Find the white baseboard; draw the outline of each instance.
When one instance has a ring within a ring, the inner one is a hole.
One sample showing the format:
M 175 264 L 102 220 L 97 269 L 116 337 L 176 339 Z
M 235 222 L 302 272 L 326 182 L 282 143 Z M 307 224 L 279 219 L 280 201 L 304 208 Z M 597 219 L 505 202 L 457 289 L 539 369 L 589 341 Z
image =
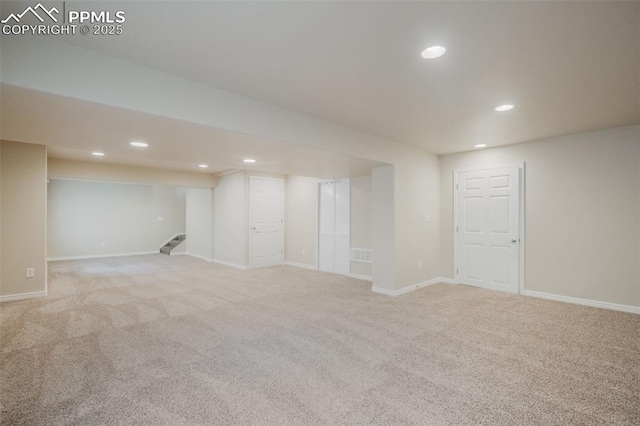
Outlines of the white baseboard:
M 345 275 L 347 275 L 347 276 L 361 280 L 372 282 L 372 277 L 370 276 L 362 275 L 360 274 L 350 273 Z
M 184 251 L 174 252 L 173 251 L 168 255 L 173 256 L 188 255 L 188 253 Z
M 214 263 L 242 270 L 247 270 L 251 268 L 248 266 L 241 265 L 234 263 L 225 261 L 218 259 L 212 259 L 196 254 L 188 252 L 182 253 L 177 253 L 181 255 L 186 255 L 203 260 L 210 263 Z
M 182 253 L 191 257 L 192 257 L 208 262 L 213 262 L 213 259 L 207 258 L 201 255 L 200 255 L 193 253 L 187 252 Z
M 525 290 L 520 294 L 527 296 L 551 300 L 582 305 L 593 307 L 613 310 L 631 313 L 640 314 L 640 307 L 631 306 L 612 303 L 592 300 L 560 295 L 553 294 L 529 290 Z
M 116 257 L 135 256 L 139 255 L 160 254 L 159 250 L 156 251 L 140 252 L 120 253 L 108 254 L 82 255 L 84 256 L 77 256 L 55 257 L 47 258 L 47 261 L 56 261 L 77 260 L 92 259 L 105 258 Z
M 301 268 L 314 270 L 318 270 L 317 266 L 313 265 L 299 263 L 295 262 L 285 261 L 284 264 L 285 265 Z M 352 273 L 344 274 L 339 274 L 335 273 L 338 275 L 348 276 L 349 277 L 372 282 L 372 277 L 364 275 Z
M 285 261 L 284 264 L 285 265 L 302 268 L 314 270 L 317 270 L 317 266 L 308 264 L 299 263 L 295 262 Z
M 196 259 L 200 259 L 210 263 L 216 263 L 219 265 L 229 266 L 230 268 L 241 269 L 245 271 L 252 268 L 247 267 L 249 266 L 240 265 L 236 263 L 230 262 L 225 261 L 227 260 L 214 259 L 210 259 L 206 257 L 193 253 L 186 252 L 178 254 L 185 254 L 188 256 L 195 257 Z
M 250 267 L 234 263 L 221 260 L 217 259 L 212 259 L 211 262 L 214 263 L 234 268 L 242 270 L 246 270 L 250 269 Z
M 40 292 L 36 292 L 26 293 L 11 295 L 0 296 L 0 302 L 16 301 L 19 300 L 34 298 L 43 297 L 47 296 L 48 292 L 46 291 L 42 291 Z
M 453 283 L 453 280 L 445 278 L 437 277 L 432 279 L 397 290 L 392 290 L 373 286 L 372 291 L 374 292 L 391 296 L 397 296 L 428 286 L 439 283 Z

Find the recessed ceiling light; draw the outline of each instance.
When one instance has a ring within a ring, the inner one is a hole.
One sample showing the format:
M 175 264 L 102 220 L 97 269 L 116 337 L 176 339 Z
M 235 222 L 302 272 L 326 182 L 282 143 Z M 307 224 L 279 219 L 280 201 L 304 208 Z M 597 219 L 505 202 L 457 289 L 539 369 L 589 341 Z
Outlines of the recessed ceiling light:
M 199 164 L 198 167 L 201 168 L 208 168 L 208 165 L 206 164 Z
M 145 148 L 149 146 L 148 144 L 144 142 L 139 142 L 135 141 L 130 143 L 131 146 Z
M 105 155 L 104 153 L 100 152 L 92 152 L 93 157 L 94 156 L 98 156 L 101 157 Z
M 244 159 L 243 161 L 246 163 L 254 163 L 257 161 L 254 159 Z
M 473 146 L 476 148 L 483 148 L 487 146 L 487 144 L 477 144 Z
M 431 46 L 423 51 L 421 55 L 423 58 L 428 59 L 432 59 L 437 58 L 443 55 L 446 51 L 445 47 L 439 46 Z
M 506 105 L 501 105 L 495 108 L 495 111 L 501 112 L 508 111 L 514 108 L 514 106 L 510 104 L 504 104 Z

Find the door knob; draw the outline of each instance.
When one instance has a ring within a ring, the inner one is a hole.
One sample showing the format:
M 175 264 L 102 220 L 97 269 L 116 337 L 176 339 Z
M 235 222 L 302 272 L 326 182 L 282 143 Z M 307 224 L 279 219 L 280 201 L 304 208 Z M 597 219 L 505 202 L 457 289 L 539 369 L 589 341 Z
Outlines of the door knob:
M 516 243 L 518 241 L 516 239 L 512 239 L 511 241 L 512 243 Z

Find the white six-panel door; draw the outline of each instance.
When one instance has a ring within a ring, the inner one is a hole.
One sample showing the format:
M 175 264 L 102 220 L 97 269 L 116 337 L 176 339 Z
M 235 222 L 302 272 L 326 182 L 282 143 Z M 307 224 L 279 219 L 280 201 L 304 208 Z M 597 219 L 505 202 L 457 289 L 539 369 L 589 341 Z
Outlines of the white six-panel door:
M 348 180 L 324 182 L 319 184 L 319 223 L 318 228 L 319 232 L 318 247 L 318 266 L 320 270 L 342 274 L 350 274 L 350 184 Z
M 251 266 L 255 268 L 284 264 L 284 181 L 280 179 L 250 177 L 250 216 Z
M 456 240 L 456 278 L 459 283 L 472 285 L 480 287 L 517 293 L 519 289 L 520 264 L 520 170 L 518 166 L 457 172 L 455 181 L 456 209 L 456 220 L 454 232 Z

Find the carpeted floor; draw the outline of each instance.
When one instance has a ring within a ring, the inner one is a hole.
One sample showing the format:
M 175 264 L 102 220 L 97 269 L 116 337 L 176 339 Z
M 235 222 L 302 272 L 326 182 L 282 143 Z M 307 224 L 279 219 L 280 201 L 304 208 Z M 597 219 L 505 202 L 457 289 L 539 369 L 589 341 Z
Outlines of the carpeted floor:
M 395 298 L 371 293 L 369 282 L 286 266 L 242 272 L 184 256 L 148 256 L 50 263 L 49 297 L 0 304 L 1 340 L 0 383 L 3 425 L 73 425 L 320 424 L 474 424 L 537 425 L 640 424 L 640 316 L 454 285 L 439 284 Z

